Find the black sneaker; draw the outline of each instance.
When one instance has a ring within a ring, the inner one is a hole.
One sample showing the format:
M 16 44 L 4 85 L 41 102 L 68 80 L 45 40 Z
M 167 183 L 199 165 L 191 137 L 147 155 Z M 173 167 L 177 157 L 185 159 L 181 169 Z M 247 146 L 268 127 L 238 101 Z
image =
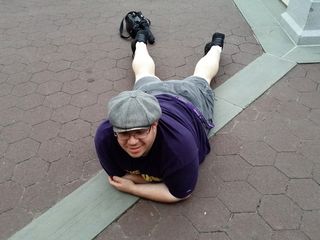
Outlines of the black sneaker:
M 151 45 L 152 44 L 155 42 L 155 39 L 151 31 L 150 32 L 150 27 L 151 23 L 149 19 L 143 18 L 140 23 L 140 25 L 142 30 L 146 30 L 148 33 L 148 41 Z
M 132 51 L 133 55 L 133 57 L 136 49 L 136 43 L 139 42 L 145 42 L 143 43 L 147 44 L 148 38 L 149 34 L 148 36 L 148 31 L 146 30 L 139 30 L 136 35 L 135 39 L 132 41 L 131 46 Z
M 217 32 L 215 33 L 214 33 L 212 37 L 212 41 L 206 44 L 204 50 L 205 56 L 209 50 L 210 50 L 212 46 L 221 46 L 219 47 L 223 48 L 225 36 L 225 34 Z

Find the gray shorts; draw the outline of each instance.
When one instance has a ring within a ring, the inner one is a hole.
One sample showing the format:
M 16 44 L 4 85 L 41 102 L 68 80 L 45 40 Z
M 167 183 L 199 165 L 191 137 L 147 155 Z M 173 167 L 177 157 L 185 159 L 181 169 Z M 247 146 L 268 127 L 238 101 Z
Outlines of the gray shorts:
M 213 122 L 214 104 L 214 93 L 207 81 L 204 79 L 199 77 L 193 76 L 188 77 L 182 80 L 171 80 L 161 81 L 159 78 L 152 76 L 140 78 L 134 85 L 134 90 L 141 90 L 152 95 L 169 94 L 181 96 L 185 99 L 192 103 L 194 106 L 198 108 L 208 122 Z

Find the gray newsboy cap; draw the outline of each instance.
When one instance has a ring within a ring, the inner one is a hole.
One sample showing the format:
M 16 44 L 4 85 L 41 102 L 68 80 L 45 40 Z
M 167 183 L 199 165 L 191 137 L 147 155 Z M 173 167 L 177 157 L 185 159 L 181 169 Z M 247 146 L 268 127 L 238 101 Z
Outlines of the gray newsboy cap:
M 153 123 L 159 119 L 161 115 L 161 109 L 157 99 L 152 95 L 146 93 L 140 90 L 134 90 L 130 91 L 125 91 L 114 97 L 109 101 L 108 108 L 108 118 L 113 127 L 114 132 L 121 132 L 147 128 Z

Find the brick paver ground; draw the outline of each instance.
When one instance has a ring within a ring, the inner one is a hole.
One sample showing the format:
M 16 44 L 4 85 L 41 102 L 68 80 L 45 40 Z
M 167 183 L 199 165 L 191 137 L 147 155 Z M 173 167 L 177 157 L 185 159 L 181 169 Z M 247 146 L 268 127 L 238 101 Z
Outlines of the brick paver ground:
M 24 226 L 96 174 L 101 168 L 98 163 L 92 141 L 97 125 L 105 117 L 107 100 L 119 92 L 129 89 L 133 83 L 130 43 L 118 37 L 118 26 L 125 13 L 134 9 L 139 9 L 152 20 L 152 30 L 156 37 L 156 44 L 148 48 L 156 63 L 158 76 L 163 79 L 180 78 L 191 75 L 196 62 L 203 55 L 203 46 L 214 31 L 225 32 L 227 36 L 219 71 L 212 88 L 221 84 L 263 53 L 252 32 L 231 0 L 201 1 L 172 0 L 158 1 L 131 1 L 102 0 L 84 1 L 78 0 L 60 1 L 40 0 L 26 1 L 18 0 L 13 1 L 0 1 L 0 230 L 0 239 L 5 239 Z M 99 235 L 96 239 L 196 239 L 200 240 L 213 239 L 225 240 L 270 239 L 274 240 L 297 239 L 317 240 L 319 236 L 320 212 L 320 149 L 320 94 L 319 83 L 320 65 L 298 65 L 278 83 L 219 132 L 211 141 L 212 151 L 201 168 L 199 181 L 194 195 L 187 201 L 172 205 L 165 205 L 142 200 Z

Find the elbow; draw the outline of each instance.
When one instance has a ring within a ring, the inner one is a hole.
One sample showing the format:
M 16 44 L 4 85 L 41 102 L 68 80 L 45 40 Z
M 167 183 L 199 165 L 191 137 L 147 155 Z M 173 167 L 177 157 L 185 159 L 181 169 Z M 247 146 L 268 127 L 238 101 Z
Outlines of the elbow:
M 186 200 L 191 197 L 193 191 L 191 190 L 182 192 L 178 192 L 170 191 L 170 189 L 168 189 L 169 194 L 167 196 L 168 203 L 172 203 L 179 202 Z
M 178 198 L 179 200 L 177 201 L 183 201 L 187 199 L 192 195 L 190 194 L 188 195 L 187 196 L 182 198 Z
M 192 195 L 190 194 L 185 197 L 181 198 L 176 197 L 172 195 L 170 199 L 166 199 L 168 200 L 164 202 L 167 203 L 175 203 L 183 201 L 187 199 Z

